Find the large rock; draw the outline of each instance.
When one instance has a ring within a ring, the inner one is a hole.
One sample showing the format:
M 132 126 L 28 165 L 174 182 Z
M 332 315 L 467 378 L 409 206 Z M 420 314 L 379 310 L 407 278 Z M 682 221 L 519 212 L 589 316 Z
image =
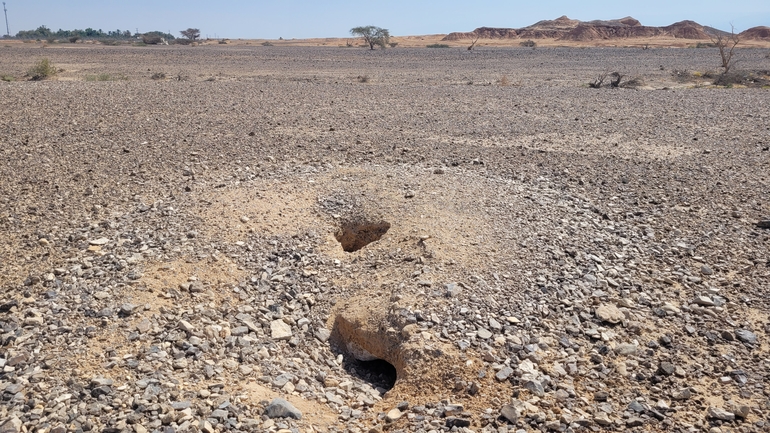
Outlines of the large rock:
M 723 421 L 735 421 L 735 414 L 720 408 L 709 407 L 708 412 L 708 418 L 715 419 Z
M 298 420 L 302 418 L 302 413 L 287 400 L 280 398 L 274 398 L 266 409 L 266 415 L 270 418 L 292 418 Z

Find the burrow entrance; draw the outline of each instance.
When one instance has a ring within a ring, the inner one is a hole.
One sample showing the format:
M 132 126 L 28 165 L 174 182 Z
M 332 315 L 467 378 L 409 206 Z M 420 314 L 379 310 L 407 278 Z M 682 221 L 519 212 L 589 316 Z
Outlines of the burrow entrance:
M 397 379 L 397 370 L 392 364 L 382 359 L 376 359 L 369 361 L 361 361 L 351 357 L 347 357 L 343 363 L 343 367 L 348 373 L 361 379 L 376 388 L 381 388 L 388 391 L 394 387 Z
M 405 364 L 402 354 L 399 339 L 387 334 L 369 314 L 372 311 L 362 307 L 359 303 L 358 307 L 336 315 L 332 329 L 331 347 L 334 352 L 343 355 L 343 368 L 347 373 L 360 379 L 375 387 L 388 391 L 394 387 L 398 379 L 403 377 Z
M 362 221 L 355 221 L 346 221 L 342 223 L 338 231 L 335 233 L 335 237 L 346 252 L 354 252 L 359 250 L 367 245 L 380 239 L 391 227 L 390 223 L 383 221 L 378 222 Z

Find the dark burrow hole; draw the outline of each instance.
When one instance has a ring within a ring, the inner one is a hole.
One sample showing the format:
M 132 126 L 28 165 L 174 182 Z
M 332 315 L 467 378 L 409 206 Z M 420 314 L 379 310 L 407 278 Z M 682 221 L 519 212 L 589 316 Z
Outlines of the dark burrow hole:
M 387 391 L 393 388 L 397 379 L 397 370 L 393 365 L 386 361 L 381 359 L 377 359 L 370 361 L 361 361 L 349 356 L 343 364 L 343 368 L 351 375 L 357 377 L 375 387 L 381 388 Z
M 342 224 L 339 230 L 335 233 L 335 237 L 342 246 L 344 251 L 349 252 L 354 252 L 359 250 L 365 246 L 380 239 L 391 227 L 390 223 L 384 221 L 375 223 L 364 221 L 349 221 Z

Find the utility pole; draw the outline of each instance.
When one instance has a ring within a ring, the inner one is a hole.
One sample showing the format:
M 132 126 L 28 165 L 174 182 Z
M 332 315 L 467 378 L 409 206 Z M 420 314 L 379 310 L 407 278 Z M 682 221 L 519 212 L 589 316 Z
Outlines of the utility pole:
M 10 37 L 10 32 L 8 22 L 7 13 L 6 4 L 7 3 L 3 2 L 3 6 L 5 17 L 7 32 L 7 36 Z

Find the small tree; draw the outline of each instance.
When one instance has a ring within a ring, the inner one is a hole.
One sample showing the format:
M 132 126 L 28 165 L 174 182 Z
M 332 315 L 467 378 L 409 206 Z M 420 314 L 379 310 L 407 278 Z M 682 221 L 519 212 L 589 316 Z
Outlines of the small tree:
M 180 31 L 181 35 L 187 38 L 191 41 L 195 41 L 199 36 L 200 38 L 200 30 L 196 28 L 188 28 L 188 29 Z
M 374 26 L 363 26 L 361 27 L 356 27 L 351 29 L 350 32 L 353 36 L 358 36 L 363 38 L 365 42 L 369 45 L 371 50 L 374 50 L 375 45 L 379 46 L 384 50 L 389 43 L 390 35 L 388 30 Z
M 731 24 L 731 31 L 729 35 L 719 33 L 710 36 L 712 43 L 718 48 L 721 60 L 721 66 L 724 70 L 722 74 L 722 77 L 726 76 L 731 68 L 735 65 L 735 61 L 733 58 L 735 48 L 739 44 L 740 40 L 734 31 L 734 28 Z

